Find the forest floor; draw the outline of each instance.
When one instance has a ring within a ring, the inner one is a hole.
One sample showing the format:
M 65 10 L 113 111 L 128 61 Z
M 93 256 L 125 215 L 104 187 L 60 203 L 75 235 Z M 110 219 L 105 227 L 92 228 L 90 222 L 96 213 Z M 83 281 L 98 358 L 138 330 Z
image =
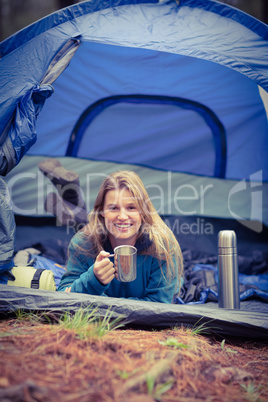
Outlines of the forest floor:
M 249 340 L 221 338 L 183 327 L 149 331 L 124 327 L 102 332 L 102 337 L 89 331 L 81 332 L 58 323 L 47 323 L 24 316 L 20 318 L 8 318 L 0 321 L 0 354 L 1 358 L 0 401 L 23 401 L 27 402 L 42 401 L 116 402 L 187 401 L 257 401 L 268 401 L 268 342 Z

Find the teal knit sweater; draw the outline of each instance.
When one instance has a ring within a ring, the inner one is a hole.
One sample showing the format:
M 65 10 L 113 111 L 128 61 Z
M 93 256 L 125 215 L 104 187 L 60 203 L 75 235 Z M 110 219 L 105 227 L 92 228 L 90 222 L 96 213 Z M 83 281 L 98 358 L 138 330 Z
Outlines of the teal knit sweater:
M 131 282 L 121 282 L 114 278 L 109 284 L 105 285 L 99 282 L 94 274 L 93 270 L 95 259 L 89 257 L 84 254 L 77 252 L 77 246 L 84 246 L 83 240 L 81 234 L 77 233 L 70 242 L 69 249 L 69 260 L 67 266 L 67 271 L 62 278 L 57 291 L 62 291 L 71 286 L 71 292 L 84 293 L 94 295 L 123 298 L 138 300 L 167 303 L 171 303 L 174 295 L 178 290 L 178 275 L 169 282 L 166 278 L 166 262 L 153 257 L 149 255 L 144 255 L 140 253 L 148 248 L 152 243 L 147 236 L 140 237 L 135 245 L 138 251 L 137 258 L 137 276 L 135 280 Z M 104 246 L 104 250 L 112 253 L 113 251 L 109 241 Z

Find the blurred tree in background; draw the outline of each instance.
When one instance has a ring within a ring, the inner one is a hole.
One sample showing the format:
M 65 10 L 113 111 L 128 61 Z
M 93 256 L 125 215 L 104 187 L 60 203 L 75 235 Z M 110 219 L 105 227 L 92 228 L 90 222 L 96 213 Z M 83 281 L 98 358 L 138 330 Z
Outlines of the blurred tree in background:
M 268 0 L 218 0 L 221 2 L 230 5 L 243 11 L 268 24 Z
M 56 11 L 57 10 L 79 2 L 75 0 L 10 0 L 0 0 L 0 41 L 8 37 L 19 30 L 44 17 Z
M 0 0 L 0 42 L 19 30 L 45 16 L 57 10 L 82 1 L 83 0 L 7 0 Z M 244 11 L 267 24 L 268 22 L 268 0 L 222 0 L 221 2 L 231 5 Z

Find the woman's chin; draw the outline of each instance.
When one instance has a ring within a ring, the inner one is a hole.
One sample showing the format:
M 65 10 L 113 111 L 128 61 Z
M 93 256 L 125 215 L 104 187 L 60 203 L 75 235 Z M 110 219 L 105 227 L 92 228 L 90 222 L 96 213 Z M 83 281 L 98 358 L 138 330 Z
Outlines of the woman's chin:
M 111 235 L 116 243 L 124 242 L 125 244 L 129 244 L 134 245 L 136 240 L 137 234 L 136 232 L 118 232 L 120 233 L 116 232 L 118 233 L 112 233 Z

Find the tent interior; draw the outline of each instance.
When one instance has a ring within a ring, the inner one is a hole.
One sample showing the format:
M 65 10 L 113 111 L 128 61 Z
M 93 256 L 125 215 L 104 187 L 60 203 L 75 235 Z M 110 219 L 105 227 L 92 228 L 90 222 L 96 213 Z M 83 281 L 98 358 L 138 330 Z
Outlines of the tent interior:
M 10 198 L 5 193 L 1 209 L 11 202 L 16 224 L 14 234 L 14 258 L 21 250 L 34 249 L 32 260 L 37 268 L 46 262 L 50 268 L 66 264 L 68 243 L 77 229 L 73 220 L 63 227 L 44 207 L 47 194 L 58 191 L 37 167 L 41 160 L 54 157 L 67 169 L 78 173 L 88 212 L 92 209 L 101 181 L 115 170 L 133 170 L 139 174 L 157 211 L 173 231 L 182 248 L 184 260 L 184 282 L 180 294 L 175 296 L 172 305 L 85 295 L 21 288 L 1 283 L 0 288 L 0 315 L 11 313 L 16 309 L 51 311 L 67 310 L 75 311 L 82 306 L 97 304 L 101 315 L 110 307 L 115 315 L 123 315 L 133 325 L 156 327 L 179 325 L 194 325 L 201 320 L 222 334 L 267 338 L 268 326 L 268 251 L 267 247 L 268 205 L 267 201 L 268 151 L 268 26 L 231 6 L 210 0 L 152 1 L 85 1 L 52 14 L 13 35 L 0 44 L 0 72 L 0 172 Z M 220 230 L 234 230 L 237 236 L 241 310 L 218 309 L 217 237 Z M 60 271 L 54 271 L 55 279 L 60 280 Z M 1 245 L 5 240 L 6 233 L 1 233 Z

